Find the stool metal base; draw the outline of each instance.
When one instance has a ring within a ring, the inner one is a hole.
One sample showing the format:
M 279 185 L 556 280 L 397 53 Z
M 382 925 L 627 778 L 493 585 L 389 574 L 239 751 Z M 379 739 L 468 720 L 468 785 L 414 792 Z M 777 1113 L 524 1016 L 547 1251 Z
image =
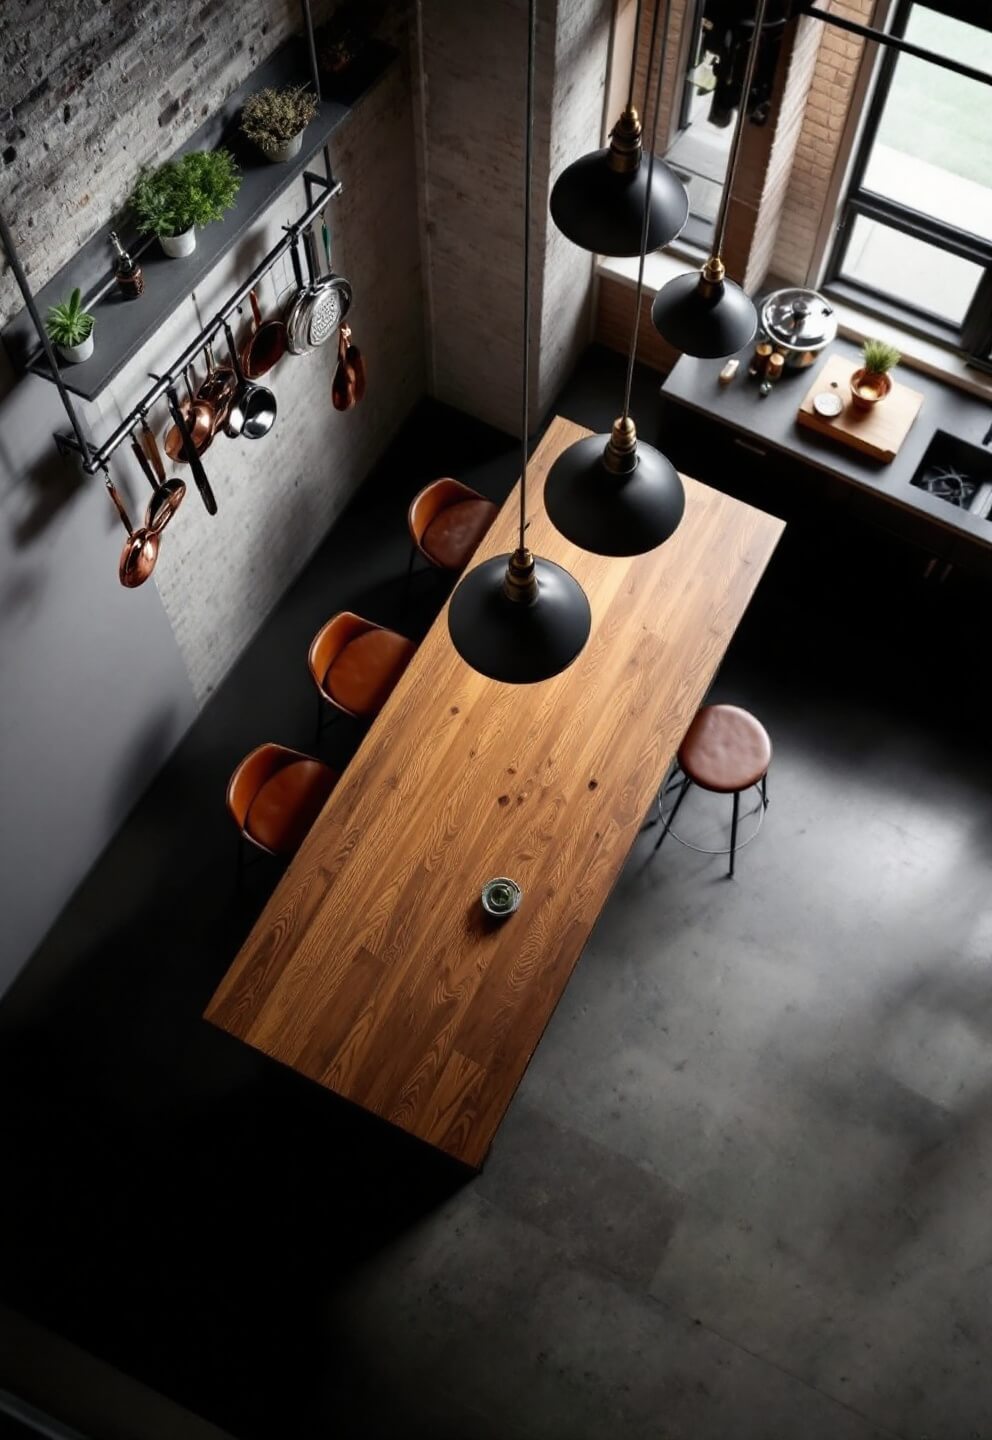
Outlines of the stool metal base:
M 697 853 L 709 855 L 730 855 L 728 878 L 734 876 L 736 853 L 754 840 L 761 828 L 769 802 L 767 792 L 767 774 L 749 788 L 759 790 L 759 802 L 741 817 L 739 810 L 741 791 L 733 792 L 733 800 L 730 847 L 710 848 L 695 845 L 673 831 L 672 824 L 685 797 L 693 782 L 677 765 L 671 775 L 663 784 L 657 796 L 658 820 L 649 822 L 645 829 L 652 828 L 655 823 L 662 822 L 662 831 L 652 851 L 652 856 L 657 853 L 668 834 L 685 847 Z M 741 818 L 746 819 L 757 813 L 759 818 L 753 832 L 742 841 L 738 842 L 738 825 Z M 662 802 L 677 783 L 678 793 L 670 811 L 666 816 Z

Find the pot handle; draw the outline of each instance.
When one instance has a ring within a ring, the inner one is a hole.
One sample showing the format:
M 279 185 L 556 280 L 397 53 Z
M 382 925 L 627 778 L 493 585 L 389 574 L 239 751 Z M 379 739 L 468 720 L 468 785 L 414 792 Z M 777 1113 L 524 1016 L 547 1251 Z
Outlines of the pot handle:
M 295 234 L 291 248 L 291 256 L 295 280 L 299 290 L 305 289 L 302 267 L 299 252 L 299 236 Z
M 204 469 L 195 448 L 186 419 L 182 411 L 174 385 L 170 384 L 166 390 L 172 415 L 183 442 L 183 452 L 188 462 L 203 503 L 209 515 L 216 515 L 218 506 Z
M 153 491 L 157 492 L 158 486 L 147 456 L 141 444 L 132 431 L 131 449 Z
M 262 316 L 256 292 L 254 288 L 250 292 L 250 301 L 254 323 L 254 330 L 257 331 L 261 327 L 262 321 Z
M 222 323 L 233 367 L 240 386 L 248 383 L 242 368 L 239 353 L 236 346 L 232 330 L 226 318 Z
M 103 472 L 105 477 L 105 484 L 111 499 L 115 506 L 127 532 L 130 536 L 133 532 L 130 519 L 122 501 L 114 485 L 106 465 L 102 465 Z

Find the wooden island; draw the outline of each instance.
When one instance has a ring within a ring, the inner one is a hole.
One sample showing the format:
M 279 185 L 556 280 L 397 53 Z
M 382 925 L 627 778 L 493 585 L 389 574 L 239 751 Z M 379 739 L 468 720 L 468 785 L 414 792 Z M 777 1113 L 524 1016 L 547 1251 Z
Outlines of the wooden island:
M 206 1010 L 207 1019 L 250 1045 L 473 1168 L 478 1169 L 626 858 L 670 760 L 705 694 L 784 528 L 781 521 L 687 478 L 685 519 L 671 541 L 647 555 L 622 559 L 595 556 L 570 545 L 549 523 L 542 500 L 546 471 L 564 448 L 589 432 L 559 417 L 551 424 L 529 467 L 529 543 L 534 552 L 566 566 L 585 588 L 592 610 L 592 635 L 574 665 L 553 679 L 523 688 L 494 682 L 472 671 L 451 646 L 444 608 L 276 889 Z M 485 922 L 479 900 L 482 883 L 496 875 L 512 876 L 525 892 L 519 912 L 504 922 Z M 519 498 L 515 488 L 473 562 L 513 549 Z

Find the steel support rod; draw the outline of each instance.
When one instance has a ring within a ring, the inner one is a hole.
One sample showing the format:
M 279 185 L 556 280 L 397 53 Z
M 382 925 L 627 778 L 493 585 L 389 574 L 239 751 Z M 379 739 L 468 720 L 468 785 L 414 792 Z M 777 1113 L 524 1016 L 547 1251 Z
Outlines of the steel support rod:
M 308 46 L 312 77 L 314 89 L 318 103 L 322 98 L 313 22 L 310 0 L 301 0 L 306 35 Z
M 78 448 L 84 459 L 86 469 L 91 473 L 95 466 L 92 461 L 90 447 L 76 414 L 75 408 L 61 376 L 60 369 L 46 329 L 39 313 L 31 287 L 20 261 L 16 245 L 3 215 L 0 211 L 0 239 L 51 369 L 53 378 L 75 435 Z
M 341 182 L 329 183 L 322 176 L 305 172 L 306 179 L 322 188 L 322 192 L 295 223 L 285 227 L 285 234 L 263 259 L 251 274 L 227 300 L 213 318 L 142 397 L 104 443 L 96 450 L 84 449 L 85 468 L 88 473 L 93 473 L 106 462 L 121 443 L 126 440 L 143 414 L 163 395 L 170 384 L 216 335 L 229 317 L 300 235 L 303 229 L 313 221 L 330 200 L 341 192 Z M 69 437 L 63 437 L 63 443 L 73 445 Z
M 800 12 L 822 22 L 941 67 L 983 84 L 992 86 L 992 74 L 977 69 L 942 54 L 928 51 L 922 47 L 893 34 L 870 27 L 819 8 L 810 0 L 805 0 Z

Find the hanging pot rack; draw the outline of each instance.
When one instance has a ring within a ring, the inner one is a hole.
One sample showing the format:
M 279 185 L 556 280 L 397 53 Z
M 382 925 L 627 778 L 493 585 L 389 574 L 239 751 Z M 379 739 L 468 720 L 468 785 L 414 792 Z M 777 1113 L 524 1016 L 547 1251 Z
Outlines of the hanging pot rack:
M 307 169 L 301 173 L 306 187 L 307 209 L 291 224 L 282 226 L 284 233 L 242 284 L 228 296 L 221 308 L 162 373 L 150 376 L 153 382 L 108 438 L 98 445 L 88 436 L 63 377 L 31 286 L 4 215 L 0 210 L 0 239 L 48 366 L 71 427 L 71 433 L 57 431 L 54 436 L 59 453 L 79 455 L 83 471 L 91 476 L 101 470 L 120 445 L 130 438 L 136 427 L 185 369 L 211 342 L 262 279 L 299 240 L 301 235 L 342 191 L 342 183 L 333 177 L 329 148 L 325 140 L 323 147 L 325 175 Z M 310 0 L 299 0 L 314 92 L 319 104 L 322 96 Z
M 303 177 L 307 187 L 308 205 L 297 221 L 283 227 L 284 234 L 245 280 L 233 291 L 210 321 L 200 329 L 196 336 L 160 375 L 152 376 L 153 383 L 102 445 L 95 447 L 84 436 L 67 393 L 59 388 L 73 427 L 74 434 L 56 433 L 55 439 L 60 452 L 70 451 L 82 454 L 82 468 L 89 474 L 95 473 L 130 436 L 135 427 L 195 358 L 210 344 L 250 293 L 299 239 L 302 233 L 342 190 L 342 182 L 305 170 Z M 318 187 L 321 193 L 313 199 L 313 187 Z

